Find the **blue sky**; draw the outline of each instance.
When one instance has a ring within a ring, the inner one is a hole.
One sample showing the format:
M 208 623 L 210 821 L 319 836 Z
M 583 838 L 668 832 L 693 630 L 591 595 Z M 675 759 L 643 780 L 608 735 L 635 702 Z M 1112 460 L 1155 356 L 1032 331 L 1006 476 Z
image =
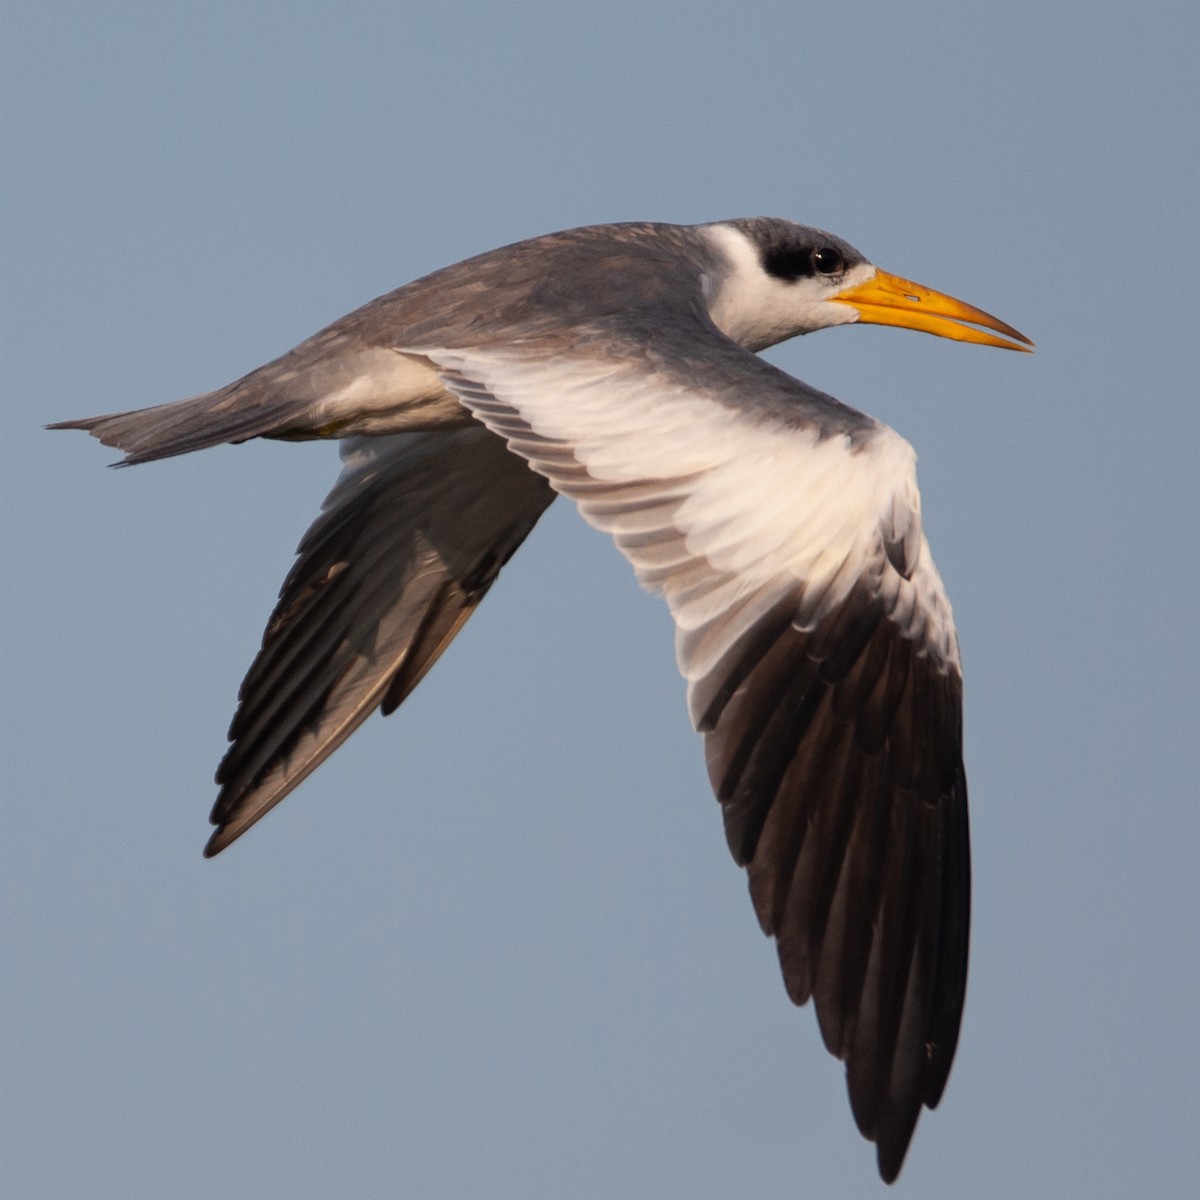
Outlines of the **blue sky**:
M 884 329 L 839 329 L 771 351 L 776 363 L 896 426 L 918 449 L 926 528 L 954 604 L 965 655 L 975 874 L 974 956 L 960 1052 L 941 1109 L 923 1117 L 895 1197 L 1183 1197 L 1195 1187 L 1200 1055 L 1200 813 L 1196 804 L 1198 427 L 1194 337 L 1199 17 L 1193 5 L 707 4 L 181 5 L 7 3 L 3 15 L 3 588 L 3 1191 L 20 1197 L 676 1197 L 884 1195 L 812 1016 L 789 1005 L 727 849 L 673 663 L 670 622 L 605 539 L 556 504 L 443 661 L 398 714 L 371 722 L 277 811 L 219 860 L 201 861 L 214 771 L 239 684 L 296 544 L 337 472 L 333 446 L 251 443 L 124 472 L 89 438 L 42 431 L 48 421 L 161 402 L 222 385 L 360 303 L 435 267 L 540 231 L 598 221 L 782 215 L 835 230 L 884 267 L 994 311 L 1039 342 L 1030 358 Z

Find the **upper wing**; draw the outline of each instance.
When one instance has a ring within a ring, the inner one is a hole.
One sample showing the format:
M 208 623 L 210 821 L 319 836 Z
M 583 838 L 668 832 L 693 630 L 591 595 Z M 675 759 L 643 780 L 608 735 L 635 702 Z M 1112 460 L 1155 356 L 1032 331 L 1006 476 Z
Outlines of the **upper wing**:
M 216 774 L 221 789 L 210 819 L 217 827 L 204 852 L 215 855 L 248 829 L 334 751 L 378 705 L 387 713 L 401 703 L 454 637 L 555 495 L 550 486 L 481 425 L 456 430 L 344 441 L 345 470 L 303 540 L 264 635 L 263 644 L 242 685 L 229 737 L 232 743 Z
M 954 1055 L 965 990 L 969 916 L 969 855 L 966 788 L 961 755 L 961 673 L 950 609 L 921 529 L 913 452 L 896 434 L 807 388 L 731 343 L 666 330 L 649 347 L 525 346 L 518 350 L 424 351 L 462 402 L 614 539 L 645 585 L 663 594 L 677 623 L 677 653 L 735 859 L 748 867 L 751 892 L 763 931 L 775 936 L 788 993 L 799 1004 L 813 996 L 826 1046 L 846 1061 L 852 1107 L 863 1134 L 878 1142 L 880 1171 L 890 1182 L 899 1170 L 921 1107 L 938 1103 Z

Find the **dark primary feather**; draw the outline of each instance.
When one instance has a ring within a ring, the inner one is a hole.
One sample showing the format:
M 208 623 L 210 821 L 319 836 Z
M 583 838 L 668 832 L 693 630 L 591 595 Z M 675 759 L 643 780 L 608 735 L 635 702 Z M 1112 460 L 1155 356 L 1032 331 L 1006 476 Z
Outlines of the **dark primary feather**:
M 922 1105 L 933 1107 L 941 1096 L 957 1041 L 966 977 L 969 916 L 969 850 L 966 787 L 961 758 L 960 679 L 920 653 L 865 586 L 809 634 L 777 616 L 760 639 L 717 670 L 727 677 L 706 712 L 706 749 L 713 785 L 722 804 L 731 851 L 748 870 L 752 896 L 763 930 L 776 938 L 785 985 L 796 1004 L 813 997 L 825 1044 L 846 1062 L 852 1106 L 861 1132 L 878 1143 L 880 1172 L 890 1182 L 898 1173 Z
M 352 444 L 366 461 L 349 469 L 326 501 L 326 510 L 306 534 L 266 630 L 262 647 L 243 683 L 230 732 L 231 745 L 216 775 L 221 789 L 211 816 L 217 827 L 205 852 L 214 855 L 245 831 L 337 748 L 377 706 L 389 713 L 405 698 L 454 637 L 554 496 L 546 482 L 479 425 L 441 434 L 413 434 Z

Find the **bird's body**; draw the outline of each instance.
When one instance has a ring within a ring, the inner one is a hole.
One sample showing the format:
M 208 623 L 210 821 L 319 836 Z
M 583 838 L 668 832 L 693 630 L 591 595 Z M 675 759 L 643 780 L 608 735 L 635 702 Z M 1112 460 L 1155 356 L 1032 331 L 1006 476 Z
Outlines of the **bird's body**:
M 984 344 L 1014 345 L 962 321 L 1025 340 L 994 317 L 878 271 L 844 241 L 786 220 L 750 219 L 703 226 L 619 225 L 570 230 L 491 252 L 437 272 L 375 300 L 228 387 L 187 401 L 74 422 L 138 462 L 252 437 L 343 439 L 344 471 L 303 543 L 239 697 L 207 853 L 218 853 L 286 795 L 375 709 L 395 709 L 436 660 L 557 493 L 571 496 L 588 522 L 610 532 L 647 587 L 664 595 L 677 624 L 677 654 L 734 855 L 747 869 L 761 927 L 776 938 L 787 990 L 798 1004 L 813 996 L 827 1047 L 846 1061 L 852 1103 L 861 1131 L 878 1143 L 883 1177 L 897 1174 L 921 1107 L 938 1103 L 956 1045 L 965 987 L 969 913 L 969 849 L 961 732 L 961 668 L 950 608 L 921 529 L 913 450 L 893 431 L 771 366 L 752 352 L 799 333 L 858 320 L 900 324 Z

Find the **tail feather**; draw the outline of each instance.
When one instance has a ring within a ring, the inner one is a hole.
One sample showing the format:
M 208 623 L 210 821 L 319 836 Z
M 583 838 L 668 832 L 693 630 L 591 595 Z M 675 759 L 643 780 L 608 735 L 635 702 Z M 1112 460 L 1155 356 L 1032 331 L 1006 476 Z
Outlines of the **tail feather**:
M 236 385 L 194 397 L 147 408 L 55 423 L 47 429 L 83 429 L 106 445 L 125 451 L 125 458 L 118 465 L 134 465 L 223 444 L 241 442 L 257 436 L 280 436 L 299 426 L 309 405 L 284 397 L 247 397 L 243 388 Z

